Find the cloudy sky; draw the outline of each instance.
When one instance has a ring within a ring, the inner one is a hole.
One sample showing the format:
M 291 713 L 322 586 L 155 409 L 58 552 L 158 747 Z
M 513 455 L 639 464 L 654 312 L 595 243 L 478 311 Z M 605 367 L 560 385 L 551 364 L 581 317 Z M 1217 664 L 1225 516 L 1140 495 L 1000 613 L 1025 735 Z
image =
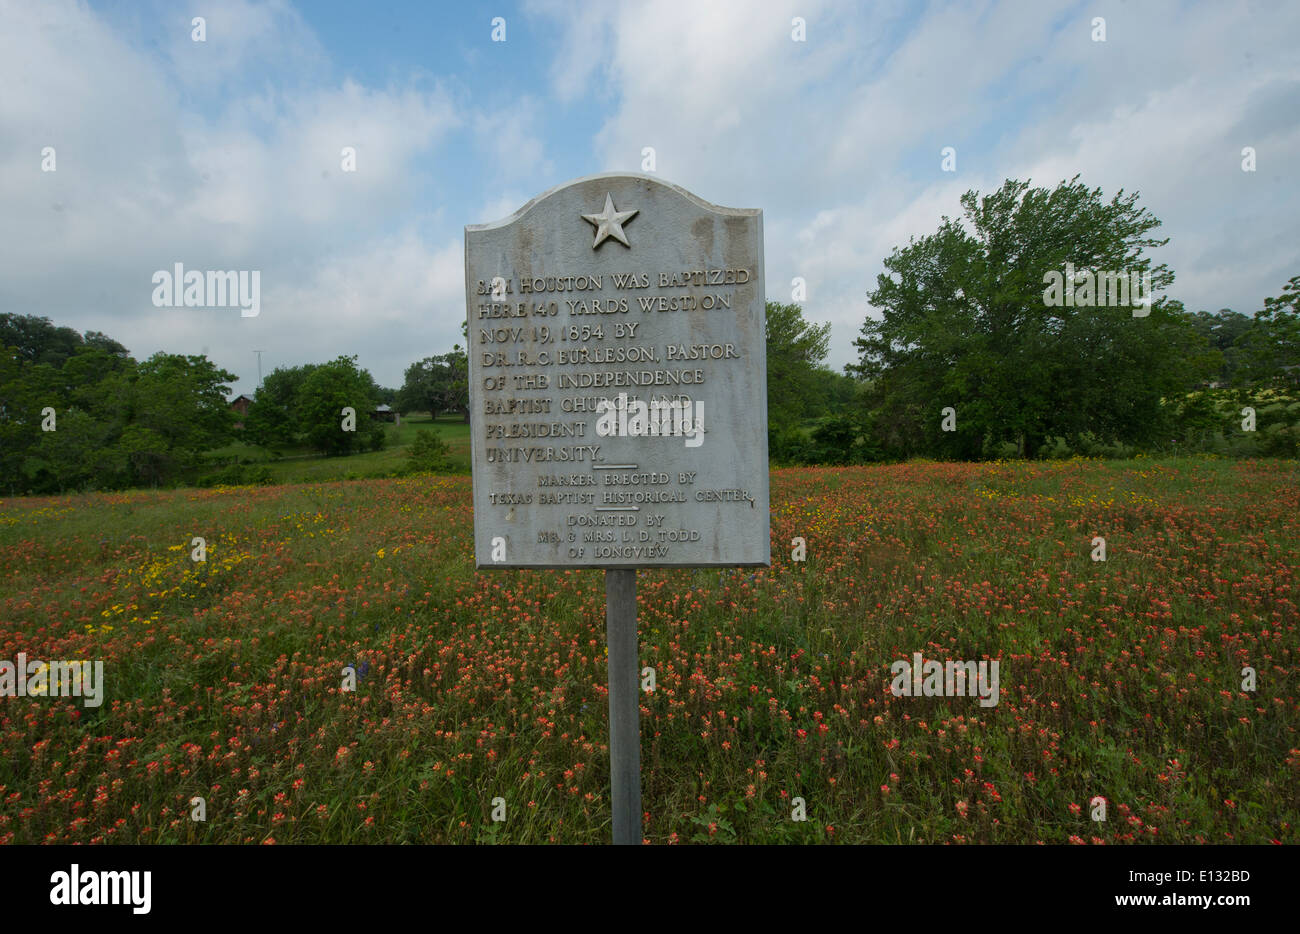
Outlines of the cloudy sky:
M 806 315 L 832 324 L 831 366 L 853 359 L 852 341 L 870 310 L 865 298 L 892 247 L 933 231 L 967 189 L 989 192 L 1011 176 L 1049 187 L 1076 174 L 1107 194 L 1137 190 L 1171 242 L 1155 254 L 1177 273 L 1170 294 L 1194 309 L 1254 311 L 1300 269 L 1300 3 L 1053 2 L 959 3 L 718 0 L 456 4 L 197 1 L 189 4 L 0 0 L 0 311 L 45 315 L 59 324 L 107 332 L 142 359 L 159 350 L 206 354 L 239 376 L 234 392 L 253 392 L 260 348 L 264 370 L 354 353 L 383 385 L 399 386 L 407 364 L 458 343 L 464 317 L 463 226 L 501 219 L 556 183 L 601 171 L 642 171 L 644 148 L 654 147 L 654 173 L 722 206 L 764 209 L 767 298 L 788 302 L 795 276 L 807 282 Z M 262 312 L 245 318 L 236 309 L 154 308 L 152 276 L 180 262 L 188 269 L 259 270 Z M 342 171 L 343 147 L 356 150 L 356 171 Z M 1246 146 L 1256 150 L 1256 172 L 1241 170 Z M 956 149 L 956 171 L 942 170 L 944 147 Z M 493 41 L 493 18 L 505 20 L 505 42 Z M 1094 17 L 1104 17 L 1105 42 L 1094 41 Z M 193 17 L 204 17 L 205 41 L 195 41 Z M 795 17 L 804 21 L 805 41 L 793 39 Z

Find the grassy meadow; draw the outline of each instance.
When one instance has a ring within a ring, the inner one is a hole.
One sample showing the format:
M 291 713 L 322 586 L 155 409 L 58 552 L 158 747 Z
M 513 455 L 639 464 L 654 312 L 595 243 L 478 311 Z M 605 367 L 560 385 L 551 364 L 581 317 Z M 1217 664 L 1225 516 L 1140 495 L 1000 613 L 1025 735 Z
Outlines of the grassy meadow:
M 1300 784 L 1297 642 L 1300 596 L 1300 465 L 1293 461 L 1080 460 L 774 470 L 770 570 L 649 570 L 638 573 L 641 658 L 658 683 L 642 700 L 643 829 L 648 842 L 1030 843 L 1297 842 Z M 468 475 L 0 500 L 0 659 L 103 659 L 106 699 L 95 709 L 74 698 L 0 697 L 0 843 L 194 842 L 230 843 L 487 842 L 607 843 L 609 835 L 603 576 L 598 571 L 474 571 Z M 1000 703 L 984 708 L 975 697 L 893 697 L 889 664 L 917 652 L 929 659 L 1000 659 Z M 190 560 L 192 537 L 207 539 L 207 561 Z M 792 538 L 806 538 L 807 561 L 791 561 Z M 356 692 L 340 690 L 345 665 L 358 672 Z M 192 797 L 205 798 L 206 822 L 190 820 Z M 1106 821 L 1089 819 L 1093 797 L 1106 798 Z M 1093 537 L 1106 538 L 1107 561 L 1092 561 Z M 1244 666 L 1258 672 L 1255 691 L 1241 690 Z M 806 802 L 807 821 L 791 820 L 794 797 Z M 490 819 L 496 797 L 506 801 L 506 821 Z
M 273 453 L 243 442 L 236 442 L 207 453 L 213 463 L 241 463 L 265 467 L 274 483 L 280 484 L 324 482 L 334 480 L 390 477 L 405 466 L 408 449 L 420 429 L 433 430 L 448 444 L 451 471 L 468 474 L 470 467 L 470 424 L 450 415 L 433 419 L 425 412 L 402 417 L 401 424 L 386 425 L 386 446 L 382 450 L 341 456 L 327 457 L 304 445 L 280 445 Z M 200 472 L 211 472 L 211 466 Z

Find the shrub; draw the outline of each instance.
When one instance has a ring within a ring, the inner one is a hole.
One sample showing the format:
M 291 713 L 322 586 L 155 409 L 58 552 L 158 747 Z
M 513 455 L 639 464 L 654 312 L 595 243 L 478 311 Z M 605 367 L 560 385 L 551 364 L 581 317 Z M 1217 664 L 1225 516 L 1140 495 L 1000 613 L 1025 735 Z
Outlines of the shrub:
M 256 485 L 268 485 L 274 483 L 274 478 L 266 465 L 247 465 L 235 463 L 201 477 L 198 481 L 200 487 Z
M 813 458 L 813 446 L 808 434 L 798 428 L 778 427 L 774 424 L 769 423 L 768 434 L 769 462 L 778 466 L 791 466 L 811 463 Z
M 412 472 L 430 472 L 439 473 L 451 470 L 449 447 L 437 431 L 420 428 L 407 452 L 407 467 Z

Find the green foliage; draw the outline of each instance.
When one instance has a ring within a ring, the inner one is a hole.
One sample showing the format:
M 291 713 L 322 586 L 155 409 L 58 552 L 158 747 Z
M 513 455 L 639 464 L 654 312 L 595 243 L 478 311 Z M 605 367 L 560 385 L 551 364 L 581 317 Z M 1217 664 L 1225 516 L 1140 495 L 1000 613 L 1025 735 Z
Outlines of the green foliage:
M 869 434 L 864 432 L 861 423 L 850 413 L 825 417 L 809 427 L 796 427 L 784 428 L 769 424 L 769 458 L 772 464 L 777 466 L 846 465 L 873 462 L 883 459 L 880 447 Z
M 1050 438 L 1078 438 L 1085 432 L 1105 443 L 1151 444 L 1168 436 L 1169 416 L 1161 401 L 1193 389 L 1223 366 L 1223 359 L 1192 327 L 1177 301 L 1155 299 L 1147 317 L 1133 317 L 1132 306 L 1052 307 L 1044 301 L 1045 274 L 1071 263 L 1078 269 L 1150 273 L 1153 294 L 1172 285 L 1173 275 L 1163 264 L 1153 266 L 1145 251 L 1168 242 L 1147 236 L 1160 222 L 1122 191 L 1108 201 L 1077 182 L 1077 178 L 1050 191 L 1009 179 L 1000 190 L 982 198 L 972 190 L 962 197 L 965 225 L 945 217 L 938 232 L 894 250 L 868 299 L 883 316 L 867 320 L 856 343 L 861 359 L 851 370 L 871 383 L 866 422 L 889 456 L 985 457 L 1011 443 L 1022 456 L 1036 457 Z M 942 431 L 942 408 L 956 409 L 956 431 Z
M 130 356 L 127 348 L 119 342 L 98 331 L 87 331 L 84 335 L 85 345 L 89 348 L 101 350 L 112 355 L 124 358 Z
M 340 356 L 333 361 L 313 368 L 302 381 L 295 399 L 294 413 L 307 444 L 328 455 L 345 455 L 361 450 L 379 450 L 384 444 L 383 424 L 371 419 L 370 414 L 378 404 L 375 384 L 368 374 L 357 366 L 355 356 Z M 355 430 L 343 430 L 343 410 L 349 407 L 355 411 Z
M 780 426 L 769 421 L 768 442 L 769 462 L 775 466 L 789 466 L 814 463 L 811 440 L 807 432 L 797 427 Z
M 406 369 L 402 388 L 397 391 L 394 407 L 404 414 L 413 411 L 428 411 L 434 419 L 441 414 L 461 414 L 468 422 L 468 361 L 466 351 L 457 344 L 450 352 L 425 358 L 411 365 Z
M 44 319 L 4 316 L 0 330 L 22 344 L 0 349 L 0 482 L 7 491 L 38 493 L 92 488 L 103 489 L 165 485 L 199 462 L 204 451 L 229 439 L 232 421 L 225 398 L 234 375 L 216 367 L 204 357 L 159 353 L 139 364 L 115 340 L 91 331 L 85 341 L 70 339 L 70 329 L 53 327 Z
M 768 302 L 765 322 L 769 439 L 769 459 L 776 464 L 846 464 L 872 458 L 876 449 L 864 439 L 854 407 L 860 386 L 855 379 L 828 369 L 822 362 L 828 351 L 830 324 L 813 325 L 804 319 L 799 305 Z
M 21 473 L 27 451 L 35 439 L 30 421 L 40 416 L 39 393 L 30 380 L 33 368 L 14 346 L 0 346 L 0 478 L 5 478 L 6 485 L 12 490 L 15 478 Z
M 1215 376 L 1215 381 L 1221 384 L 1229 384 L 1237 378 L 1244 354 L 1240 341 L 1252 328 L 1253 318 L 1225 308 L 1214 314 L 1202 310 L 1187 316 L 1194 331 L 1206 341 L 1209 346 L 1223 355 L 1223 366 Z
M 815 428 L 812 434 L 813 456 L 813 463 L 829 465 L 845 465 L 852 462 L 858 446 L 858 428 L 849 417 L 839 416 L 826 420 Z
M 1264 309 L 1257 313 L 1250 328 L 1241 338 L 1244 360 L 1236 382 L 1256 388 L 1268 388 L 1300 396 L 1300 274 L 1289 279 L 1280 296 L 1265 298 Z
M 192 466 L 200 453 L 224 443 L 232 434 L 234 417 L 225 399 L 235 374 L 218 369 L 205 357 L 158 353 L 139 366 L 131 397 L 131 428 L 129 454 L 136 474 L 151 483 L 158 483 L 177 469 Z
M 830 329 L 830 324 L 813 325 L 803 319 L 800 305 L 767 302 L 765 322 L 768 410 L 768 422 L 784 428 L 790 428 L 806 418 L 822 414 L 813 408 L 819 390 L 825 391 L 825 378 L 818 375 L 818 366 L 827 354 Z
M 450 449 L 437 430 L 421 429 L 408 449 L 407 456 L 407 467 L 410 472 L 425 472 L 444 473 L 451 470 Z
M 1300 438 L 1300 400 L 1268 388 L 1255 389 L 1219 389 L 1194 392 L 1169 406 L 1174 415 L 1170 450 L 1203 452 L 1236 457 L 1293 457 L 1300 453 L 1297 443 Z M 1243 410 L 1247 405 L 1255 410 L 1256 426 L 1254 431 L 1243 430 Z
M 98 418 L 90 412 L 74 408 L 56 414 L 56 427 L 54 431 L 40 432 L 39 439 L 26 463 L 25 474 L 33 489 L 49 491 L 57 490 L 110 489 L 129 485 L 133 478 L 128 469 L 128 460 L 132 442 L 129 437 L 123 445 L 114 424 Z
M 378 386 L 369 372 L 358 367 L 355 356 L 341 356 L 332 362 L 277 368 L 264 379 L 244 420 L 243 440 L 266 449 L 282 451 L 303 444 L 331 456 L 381 450 L 387 442 L 383 424 L 370 417 L 386 391 Z M 355 431 L 343 431 L 343 409 L 349 407 L 355 410 Z
M 71 328 L 55 326 L 48 318 L 10 313 L 0 314 L 0 346 L 14 348 L 24 360 L 34 363 L 47 363 L 57 368 L 62 366 L 85 342 L 81 334 Z M 104 337 L 96 332 L 87 332 L 99 338 Z
M 268 448 L 291 445 L 301 441 L 301 432 L 296 406 L 303 383 L 316 368 L 317 364 L 307 364 L 294 367 L 278 367 L 264 379 L 244 420 L 244 436 L 249 443 Z

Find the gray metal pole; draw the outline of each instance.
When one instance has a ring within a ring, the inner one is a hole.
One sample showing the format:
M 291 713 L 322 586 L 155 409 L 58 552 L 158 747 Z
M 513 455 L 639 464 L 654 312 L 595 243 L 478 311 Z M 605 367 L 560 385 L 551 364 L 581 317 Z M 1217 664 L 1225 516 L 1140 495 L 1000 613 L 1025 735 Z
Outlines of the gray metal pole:
M 611 787 L 614 844 L 640 845 L 642 838 L 642 824 L 640 774 L 638 650 L 636 602 L 636 569 L 608 569 L 606 575 Z

